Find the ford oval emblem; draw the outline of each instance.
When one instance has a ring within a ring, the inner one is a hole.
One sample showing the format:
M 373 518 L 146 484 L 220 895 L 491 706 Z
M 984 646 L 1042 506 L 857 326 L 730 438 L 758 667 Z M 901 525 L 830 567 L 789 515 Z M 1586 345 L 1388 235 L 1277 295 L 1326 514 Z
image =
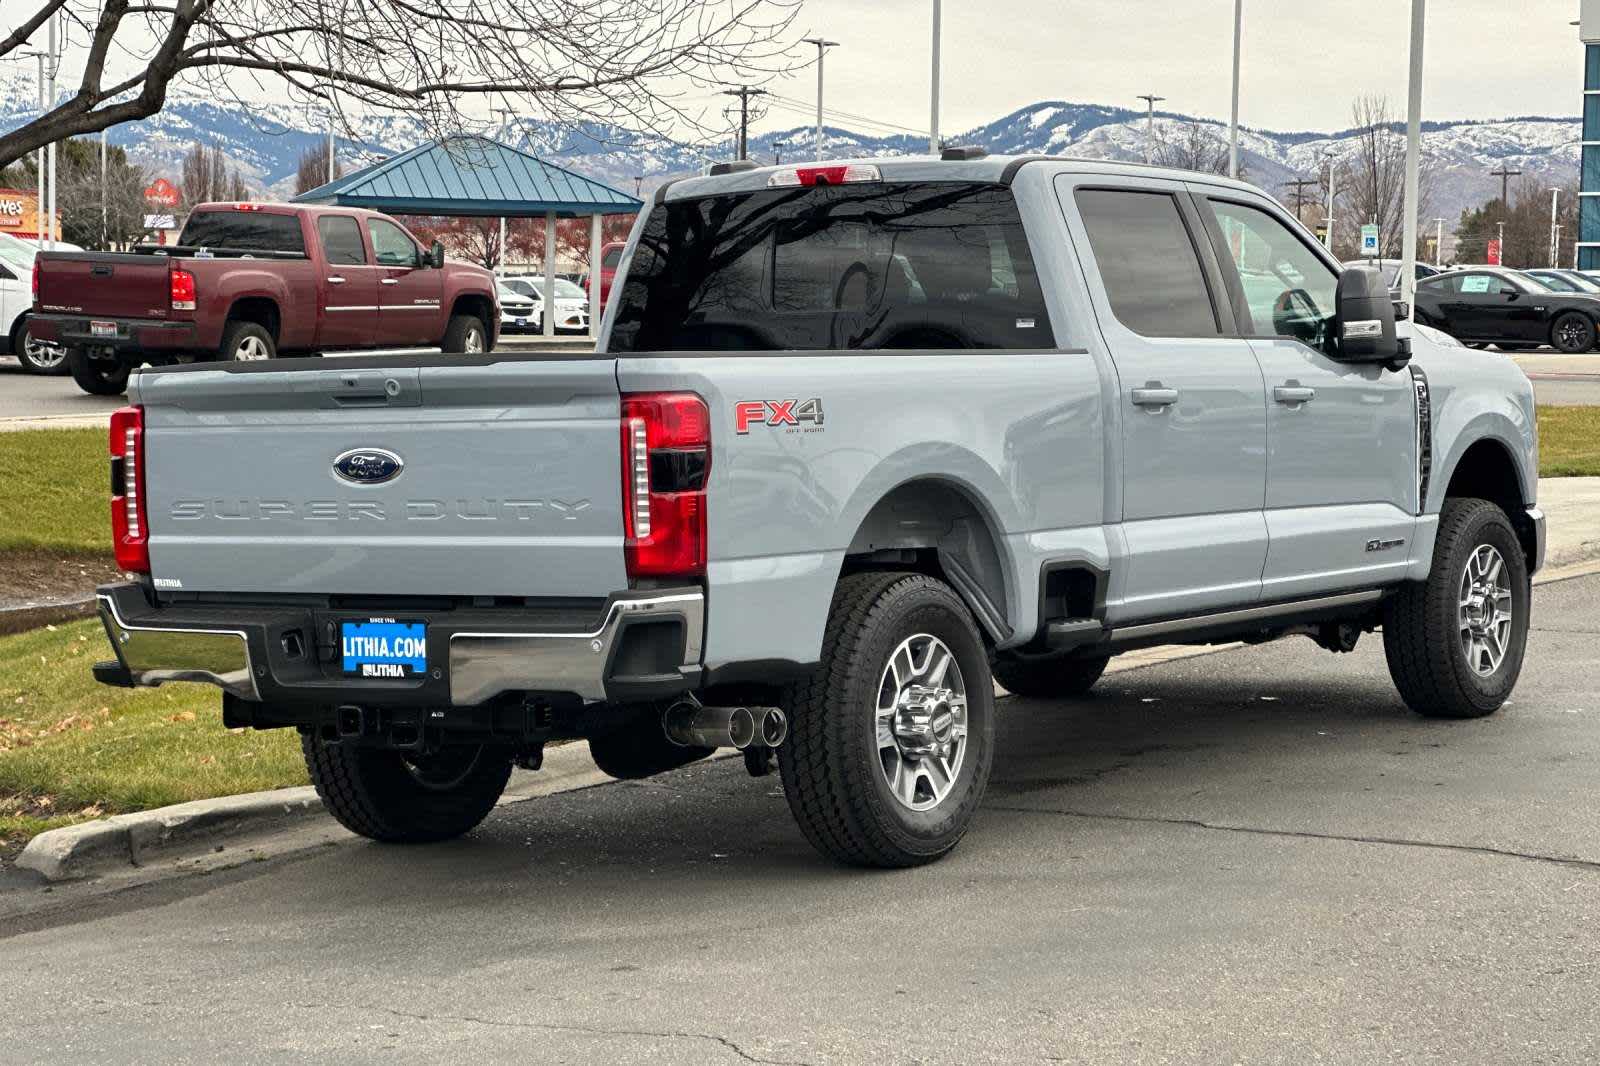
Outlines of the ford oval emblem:
M 336 457 L 333 464 L 334 473 L 342 479 L 355 484 L 376 485 L 391 481 L 400 475 L 404 467 L 403 459 L 396 453 L 381 448 L 357 448 L 345 452 Z

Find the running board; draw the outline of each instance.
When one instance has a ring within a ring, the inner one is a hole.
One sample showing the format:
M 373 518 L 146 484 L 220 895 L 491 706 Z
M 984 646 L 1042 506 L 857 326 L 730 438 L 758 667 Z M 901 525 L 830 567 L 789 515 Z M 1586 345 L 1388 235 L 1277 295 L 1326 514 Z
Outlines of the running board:
M 1111 628 L 1108 634 L 1109 643 L 1115 647 L 1126 643 L 1143 642 L 1173 634 L 1191 634 L 1214 630 L 1248 628 L 1252 623 L 1302 615 L 1313 616 L 1326 612 L 1362 606 L 1380 601 L 1386 594 L 1384 590 L 1376 589 L 1301 600 L 1283 602 L 1202 615 Z

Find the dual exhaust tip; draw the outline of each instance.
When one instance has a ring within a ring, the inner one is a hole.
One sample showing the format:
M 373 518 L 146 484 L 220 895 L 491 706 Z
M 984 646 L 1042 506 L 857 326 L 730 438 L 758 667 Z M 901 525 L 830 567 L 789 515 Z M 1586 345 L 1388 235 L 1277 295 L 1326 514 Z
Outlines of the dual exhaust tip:
M 683 747 L 733 748 L 742 750 L 755 746 L 775 748 L 781 745 L 787 737 L 788 725 L 785 712 L 775 707 L 706 707 L 695 702 L 683 701 L 670 706 L 663 715 L 663 727 L 670 742 Z

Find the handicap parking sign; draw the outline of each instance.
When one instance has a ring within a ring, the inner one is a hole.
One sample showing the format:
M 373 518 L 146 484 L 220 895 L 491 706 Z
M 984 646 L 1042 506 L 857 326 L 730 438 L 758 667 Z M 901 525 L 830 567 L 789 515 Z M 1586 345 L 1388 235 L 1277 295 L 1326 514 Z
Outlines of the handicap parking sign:
M 1375 224 L 1366 224 L 1361 227 L 1361 256 L 1366 257 L 1377 257 L 1379 253 L 1379 230 Z

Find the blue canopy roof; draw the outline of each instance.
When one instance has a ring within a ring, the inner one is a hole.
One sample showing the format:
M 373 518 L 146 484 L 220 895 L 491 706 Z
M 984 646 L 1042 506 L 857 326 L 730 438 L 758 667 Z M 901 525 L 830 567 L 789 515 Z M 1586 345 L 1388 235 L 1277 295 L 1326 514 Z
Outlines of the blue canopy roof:
M 642 201 L 599 182 L 548 163 L 528 153 L 483 136 L 462 135 L 422 145 L 294 197 L 294 202 L 358 207 L 399 214 L 490 217 L 542 216 L 551 211 L 562 217 L 639 212 Z

